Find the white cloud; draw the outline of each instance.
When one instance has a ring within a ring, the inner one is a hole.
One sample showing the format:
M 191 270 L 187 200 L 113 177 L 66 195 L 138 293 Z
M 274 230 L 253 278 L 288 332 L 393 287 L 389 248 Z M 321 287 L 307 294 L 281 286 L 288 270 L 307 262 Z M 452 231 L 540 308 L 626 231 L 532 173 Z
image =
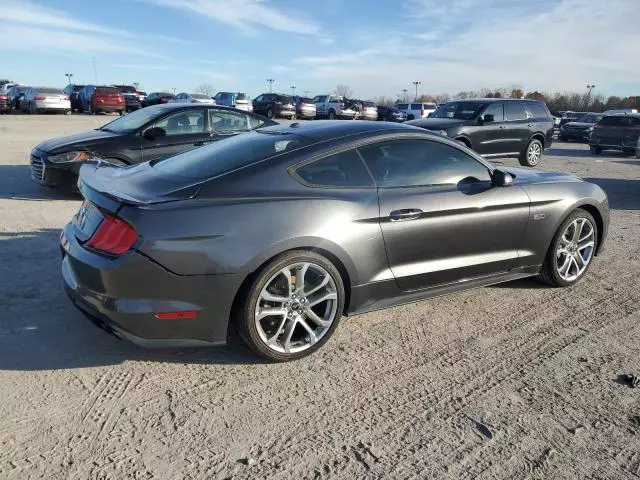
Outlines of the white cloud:
M 269 68 L 270 71 L 276 73 L 283 73 L 291 70 L 290 67 L 285 66 L 281 65 L 276 65 Z
M 640 75 L 640 64 L 635 61 L 640 43 L 640 32 L 637 27 L 637 19 L 640 14 L 640 1 L 632 0 L 587 1 L 581 0 L 562 0 L 551 2 L 524 2 L 520 4 L 504 0 L 477 2 L 470 0 L 454 0 L 447 2 L 432 0 L 410 0 L 412 18 L 423 19 L 405 33 L 363 42 L 363 48 L 336 54 L 300 57 L 294 62 L 306 66 L 305 74 L 318 89 L 332 87 L 339 82 L 347 83 L 360 96 L 372 96 L 384 93 L 396 95 L 402 88 L 411 88 L 411 80 L 422 80 L 421 91 L 431 93 L 446 92 L 521 84 L 525 89 L 552 90 L 563 89 L 582 90 L 587 83 L 599 85 L 630 83 Z
M 279 10 L 266 4 L 266 2 L 258 0 L 144 0 L 150 3 L 176 9 L 196 15 L 210 18 L 238 29 L 247 34 L 256 34 L 259 28 L 266 28 L 277 31 L 301 34 L 316 35 L 320 33 L 319 27 L 315 24 L 290 11 Z

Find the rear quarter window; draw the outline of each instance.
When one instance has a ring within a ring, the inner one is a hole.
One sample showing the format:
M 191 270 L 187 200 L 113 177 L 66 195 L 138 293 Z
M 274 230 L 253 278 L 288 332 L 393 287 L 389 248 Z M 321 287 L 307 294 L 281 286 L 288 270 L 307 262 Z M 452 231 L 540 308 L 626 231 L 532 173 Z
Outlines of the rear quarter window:
M 402 104 L 397 104 L 395 107 L 400 110 L 407 110 L 408 108 L 408 104 L 404 103 L 400 103 Z
M 348 150 L 313 162 L 298 168 L 295 173 L 304 183 L 311 186 L 340 188 L 373 187 L 373 182 L 360 157 L 355 150 Z
M 532 103 L 534 102 L 525 104 L 528 111 L 531 113 L 532 117 L 546 119 L 550 117 L 550 115 L 547 110 L 545 106 L 539 103 Z

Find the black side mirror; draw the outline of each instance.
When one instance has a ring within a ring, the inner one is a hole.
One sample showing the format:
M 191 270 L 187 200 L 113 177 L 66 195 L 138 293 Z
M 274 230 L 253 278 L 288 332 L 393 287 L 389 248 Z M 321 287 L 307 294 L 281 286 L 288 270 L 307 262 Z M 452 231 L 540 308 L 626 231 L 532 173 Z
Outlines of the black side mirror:
M 485 114 L 482 118 L 482 122 L 485 123 L 494 122 L 495 120 L 495 118 L 493 114 Z
M 157 138 L 166 136 L 166 132 L 163 128 L 159 127 L 153 127 L 148 129 L 143 132 L 143 137 L 148 140 L 153 140 Z
M 510 173 L 506 172 L 497 169 L 492 172 L 492 184 L 497 187 L 507 187 L 513 185 L 514 179 Z

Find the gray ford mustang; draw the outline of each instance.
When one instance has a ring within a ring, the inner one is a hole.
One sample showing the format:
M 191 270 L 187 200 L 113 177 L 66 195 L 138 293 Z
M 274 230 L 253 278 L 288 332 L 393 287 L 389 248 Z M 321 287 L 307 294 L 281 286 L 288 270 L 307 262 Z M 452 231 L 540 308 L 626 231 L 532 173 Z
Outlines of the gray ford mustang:
M 463 145 L 417 127 L 381 122 L 323 122 L 272 126 L 231 138 L 166 159 L 124 168 L 91 160 L 81 167 L 79 187 L 85 202 L 61 235 L 62 271 L 66 291 L 76 306 L 107 331 L 145 346 L 193 346 L 225 343 L 231 324 L 255 352 L 276 361 L 296 359 L 317 350 L 330 338 L 343 314 L 354 314 L 439 295 L 535 275 L 552 286 L 572 286 L 585 275 L 606 237 L 609 220 L 607 197 L 599 187 L 567 174 L 511 167 L 496 168 Z

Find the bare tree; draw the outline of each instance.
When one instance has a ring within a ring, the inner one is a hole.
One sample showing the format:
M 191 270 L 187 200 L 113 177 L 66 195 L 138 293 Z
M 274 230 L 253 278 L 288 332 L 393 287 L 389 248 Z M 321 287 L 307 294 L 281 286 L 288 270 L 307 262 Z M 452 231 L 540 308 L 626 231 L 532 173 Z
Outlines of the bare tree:
M 514 89 L 513 89 L 510 94 L 510 98 L 519 99 L 524 97 L 524 93 L 522 89 L 518 88 Z
M 346 97 L 351 97 L 353 95 L 353 91 L 348 85 L 340 83 L 336 86 L 334 90 L 334 94 L 339 96 Z
M 207 83 L 203 83 L 203 84 L 198 85 L 195 90 L 195 93 L 201 94 L 209 96 L 213 96 L 216 92 L 216 88 L 211 84 Z

